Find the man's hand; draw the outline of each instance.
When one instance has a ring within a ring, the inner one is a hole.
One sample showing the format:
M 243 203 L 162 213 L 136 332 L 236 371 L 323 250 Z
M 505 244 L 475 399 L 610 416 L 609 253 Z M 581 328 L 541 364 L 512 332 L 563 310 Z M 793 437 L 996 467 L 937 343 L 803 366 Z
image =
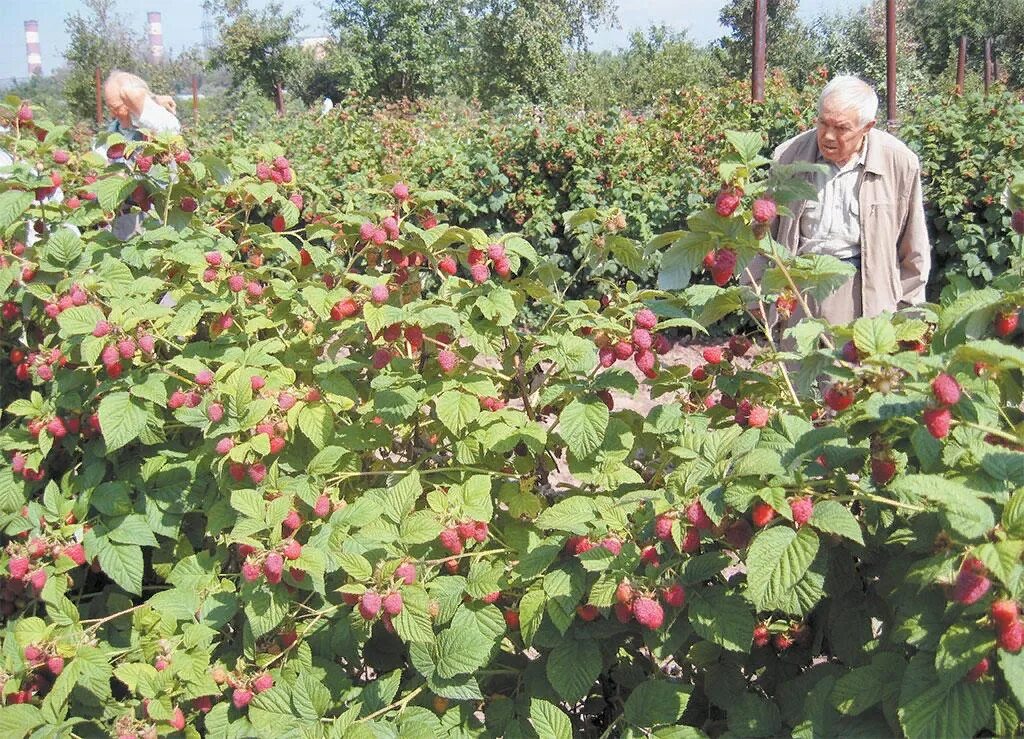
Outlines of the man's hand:
M 176 115 L 176 101 L 172 96 L 166 95 L 154 95 L 154 100 L 171 113 Z

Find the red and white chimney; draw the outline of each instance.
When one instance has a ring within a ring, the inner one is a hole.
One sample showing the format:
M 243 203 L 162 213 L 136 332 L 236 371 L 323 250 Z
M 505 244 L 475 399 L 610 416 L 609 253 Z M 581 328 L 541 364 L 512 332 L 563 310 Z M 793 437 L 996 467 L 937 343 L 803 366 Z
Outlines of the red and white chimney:
M 28 76 L 42 76 L 42 60 L 39 40 L 38 21 L 34 20 L 29 20 L 24 22 L 27 57 Z
M 162 61 L 164 53 L 161 14 L 160 12 L 151 11 L 147 13 L 148 27 L 148 35 L 150 59 L 153 63 Z

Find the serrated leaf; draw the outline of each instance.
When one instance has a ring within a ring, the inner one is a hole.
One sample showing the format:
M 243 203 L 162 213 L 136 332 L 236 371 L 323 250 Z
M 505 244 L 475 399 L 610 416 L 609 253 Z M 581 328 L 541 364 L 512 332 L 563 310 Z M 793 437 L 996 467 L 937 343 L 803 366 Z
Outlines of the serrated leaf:
M 98 414 L 102 433 L 109 453 L 126 445 L 138 437 L 146 426 L 148 413 L 132 399 L 130 394 L 125 392 L 116 392 L 105 396 L 100 402 Z
M 624 718 L 633 725 L 642 728 L 647 728 L 675 723 L 685 710 L 693 691 L 693 686 L 681 683 L 674 683 L 663 680 L 650 680 L 640 684 L 630 695 L 624 706 Z
M 826 500 L 815 504 L 808 525 L 822 532 L 837 534 L 860 544 L 864 545 L 863 535 L 857 520 L 847 508 L 835 501 Z
M 454 434 L 459 434 L 473 422 L 480 413 L 480 402 L 478 398 L 458 390 L 454 390 L 440 394 L 435 402 L 435 410 L 440 421 Z
M 601 650 L 593 640 L 578 641 L 564 640 L 548 656 L 546 664 L 546 673 L 549 681 L 565 702 L 574 704 L 587 695 L 600 674 L 602 666 Z
M 746 593 L 758 610 L 772 610 L 788 596 L 810 567 L 819 549 L 820 541 L 816 533 L 807 527 L 802 527 L 798 533 L 787 527 L 768 528 L 756 535 L 751 544 L 746 557 L 748 576 Z
M 600 398 L 590 398 L 585 400 L 574 399 L 564 408 L 559 417 L 559 430 L 570 451 L 577 457 L 585 457 L 600 447 L 604 440 L 609 420 L 609 410 Z
M 853 341 L 861 355 L 874 356 L 881 356 L 890 354 L 898 348 L 898 343 L 895 329 L 889 319 L 880 316 L 871 318 L 859 318 L 854 323 Z
M 141 596 L 144 566 L 142 552 L 139 546 L 131 544 L 118 544 L 103 538 L 97 538 L 96 552 L 101 570 L 125 591 Z
M 705 592 L 697 591 L 689 594 L 690 602 L 688 608 L 690 623 L 698 635 L 729 650 L 746 653 L 750 650 L 754 625 L 754 615 L 747 601 L 737 593 L 729 593 L 716 588 Z
M 568 716 L 556 706 L 544 700 L 533 698 L 530 702 L 530 719 L 538 735 L 546 739 L 572 739 L 573 735 L 571 723 Z

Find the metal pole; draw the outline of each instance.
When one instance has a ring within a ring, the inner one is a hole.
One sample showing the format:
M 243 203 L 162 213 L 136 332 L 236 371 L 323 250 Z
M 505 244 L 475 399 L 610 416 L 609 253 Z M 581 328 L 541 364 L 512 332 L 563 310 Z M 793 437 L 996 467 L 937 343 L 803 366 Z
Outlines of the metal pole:
M 984 44 L 984 92 L 986 96 L 988 95 L 991 82 L 992 82 L 992 56 L 991 39 L 985 39 Z
M 96 67 L 94 72 L 95 86 L 95 101 L 96 111 L 95 115 L 96 123 L 98 127 L 102 126 L 103 120 L 103 103 L 101 89 L 101 71 L 100 67 Z
M 888 126 L 896 125 L 897 117 L 896 86 L 896 13 L 895 0 L 887 0 L 886 27 L 887 73 L 887 110 Z
M 956 93 L 958 96 L 963 94 L 964 90 L 965 73 L 967 46 L 967 36 L 960 36 L 959 49 L 956 78 Z
M 759 103 L 764 102 L 764 96 L 766 61 L 767 11 L 766 0 L 754 0 L 753 32 L 752 69 L 751 79 L 752 85 L 752 102 Z
M 275 86 L 276 90 L 276 101 L 277 113 L 279 117 L 284 117 L 284 104 L 282 87 L 280 82 L 277 82 Z
M 194 125 L 198 125 L 199 116 L 198 109 L 198 80 L 196 75 L 192 75 L 192 91 L 193 113 L 193 119 Z

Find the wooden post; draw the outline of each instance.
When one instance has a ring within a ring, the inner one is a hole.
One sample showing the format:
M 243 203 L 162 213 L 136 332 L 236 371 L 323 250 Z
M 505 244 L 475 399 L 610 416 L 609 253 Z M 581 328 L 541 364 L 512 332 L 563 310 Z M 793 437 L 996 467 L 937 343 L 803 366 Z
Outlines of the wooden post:
M 897 118 L 896 83 L 896 17 L 895 0 L 887 0 L 886 27 L 887 81 L 887 112 L 888 124 L 891 128 L 896 124 Z
M 284 117 L 284 103 L 282 86 L 280 82 L 277 82 L 275 86 L 276 92 L 276 103 L 277 113 L 279 117 Z
M 986 96 L 988 95 L 990 86 L 992 81 L 992 54 L 991 39 L 985 39 L 984 44 L 984 92 Z
M 956 78 L 956 93 L 959 97 L 964 91 L 965 73 L 967 46 L 967 36 L 960 36 Z
M 754 0 L 753 32 L 752 69 L 751 77 L 752 89 L 752 102 L 759 103 L 764 102 L 764 94 L 766 63 L 767 8 L 765 0 Z
M 94 72 L 95 86 L 95 104 L 96 108 L 95 117 L 97 127 L 101 127 L 103 123 L 103 101 L 101 87 L 102 83 L 101 79 L 102 75 L 100 67 L 96 67 Z
M 193 113 L 193 124 L 198 125 L 199 116 L 198 107 L 198 80 L 196 75 L 192 75 L 192 91 Z

